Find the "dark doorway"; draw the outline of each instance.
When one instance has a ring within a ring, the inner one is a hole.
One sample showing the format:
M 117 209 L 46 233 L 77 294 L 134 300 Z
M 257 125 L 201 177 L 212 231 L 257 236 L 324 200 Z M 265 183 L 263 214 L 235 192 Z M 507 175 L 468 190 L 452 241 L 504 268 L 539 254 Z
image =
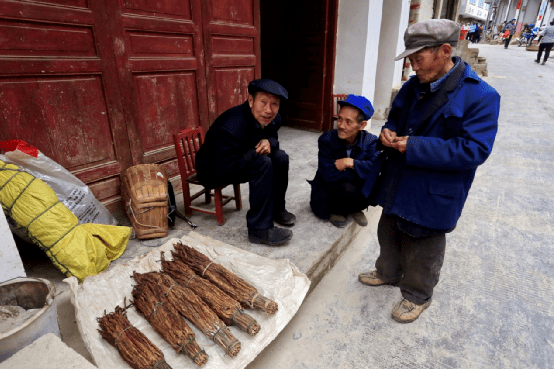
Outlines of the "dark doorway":
M 289 99 L 283 106 L 281 112 L 286 125 L 317 131 L 323 131 L 332 128 L 332 95 L 334 75 L 336 32 L 338 9 L 338 0 L 312 0 L 298 1 L 288 0 L 280 2 L 260 0 L 261 26 L 261 55 L 262 77 L 274 79 L 286 87 L 289 92 Z

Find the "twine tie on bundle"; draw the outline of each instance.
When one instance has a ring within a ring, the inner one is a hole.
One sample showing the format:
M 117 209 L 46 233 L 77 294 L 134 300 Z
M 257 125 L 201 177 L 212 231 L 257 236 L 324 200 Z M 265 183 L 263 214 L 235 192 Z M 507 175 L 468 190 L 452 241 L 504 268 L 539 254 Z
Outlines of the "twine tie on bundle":
M 214 261 L 211 261 L 205 268 L 203 272 L 202 271 L 202 276 L 203 278 L 206 271 L 213 262 L 214 264 Z
M 122 336 L 124 332 L 133 327 L 131 324 L 130 326 L 129 326 L 120 332 L 120 333 L 116 341 L 115 342 L 115 346 L 118 350 L 119 349 L 118 346 L 118 342 L 121 337 Z
M 157 307 L 166 303 L 163 301 L 159 302 L 157 302 L 154 307 L 150 315 L 151 316 L 153 316 L 156 312 Z

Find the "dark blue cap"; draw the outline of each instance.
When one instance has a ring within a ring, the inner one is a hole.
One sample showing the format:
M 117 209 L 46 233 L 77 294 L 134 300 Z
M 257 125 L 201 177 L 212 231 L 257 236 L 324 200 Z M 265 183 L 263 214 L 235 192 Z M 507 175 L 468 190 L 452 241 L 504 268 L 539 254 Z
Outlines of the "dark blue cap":
M 251 96 L 256 92 L 260 91 L 270 93 L 277 96 L 281 98 L 288 99 L 288 93 L 286 89 L 278 83 L 270 79 L 259 79 L 257 80 L 251 81 L 248 87 L 248 92 Z
M 364 120 L 369 120 L 372 116 L 374 112 L 374 108 L 369 100 L 362 96 L 349 94 L 346 99 L 338 102 L 340 106 L 348 105 L 354 107 L 358 109 L 362 112 L 364 116 Z

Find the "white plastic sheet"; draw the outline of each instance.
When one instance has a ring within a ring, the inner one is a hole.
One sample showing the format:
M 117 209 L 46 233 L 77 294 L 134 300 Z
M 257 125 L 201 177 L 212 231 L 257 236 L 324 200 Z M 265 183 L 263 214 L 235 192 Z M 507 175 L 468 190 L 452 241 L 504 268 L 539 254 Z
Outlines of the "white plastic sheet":
M 189 322 L 196 335 L 197 343 L 209 354 L 209 360 L 203 368 L 212 369 L 234 369 L 243 368 L 255 358 L 279 333 L 290 321 L 300 306 L 309 288 L 310 280 L 288 260 L 273 260 L 230 246 L 219 241 L 191 232 L 180 240 L 184 243 L 195 248 L 256 287 L 259 293 L 277 302 L 279 307 L 278 312 L 274 315 L 266 315 L 258 311 L 246 310 L 261 324 L 261 330 L 254 338 L 234 327 L 230 327 L 232 334 L 241 341 L 242 348 L 239 354 L 233 358 L 225 355 L 222 349 L 211 341 L 193 325 Z M 171 259 L 171 250 L 178 239 L 171 239 L 163 245 L 149 253 L 136 258 L 124 264 L 113 265 L 107 270 L 95 276 L 87 277 L 80 286 L 74 277 L 63 280 L 71 286 L 73 303 L 75 307 L 77 324 L 83 339 L 98 368 L 102 369 L 130 367 L 121 358 L 116 349 L 103 340 L 98 332 L 97 318 L 114 311 L 116 305 L 122 306 L 125 296 L 129 305 L 134 280 L 130 277 L 133 271 L 141 273 L 160 269 L 160 254 L 164 250 L 166 259 Z M 131 323 L 147 336 L 154 344 L 162 350 L 169 365 L 173 368 L 197 368 L 190 359 L 182 354 L 178 354 L 153 330 L 149 324 L 134 308 L 128 309 L 128 317 Z

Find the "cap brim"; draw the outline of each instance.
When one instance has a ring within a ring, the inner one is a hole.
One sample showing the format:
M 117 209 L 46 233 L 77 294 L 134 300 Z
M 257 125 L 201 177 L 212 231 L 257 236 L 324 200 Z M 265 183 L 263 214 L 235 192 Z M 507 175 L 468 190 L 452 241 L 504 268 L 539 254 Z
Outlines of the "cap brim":
M 402 53 L 395 58 L 394 60 L 397 61 L 402 59 L 412 54 L 421 50 L 427 46 L 421 46 L 415 48 L 407 49 Z

